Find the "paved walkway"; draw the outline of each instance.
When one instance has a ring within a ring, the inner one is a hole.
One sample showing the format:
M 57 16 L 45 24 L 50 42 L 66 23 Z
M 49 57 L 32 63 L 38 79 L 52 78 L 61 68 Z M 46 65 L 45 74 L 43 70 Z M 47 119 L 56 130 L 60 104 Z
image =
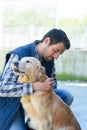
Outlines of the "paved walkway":
M 79 122 L 82 129 L 83 130 L 87 130 L 87 83 L 75 82 L 64 82 L 58 81 L 59 87 L 59 88 L 63 88 L 69 90 L 73 95 L 74 96 L 74 100 L 71 106 L 71 108 L 74 114 Z

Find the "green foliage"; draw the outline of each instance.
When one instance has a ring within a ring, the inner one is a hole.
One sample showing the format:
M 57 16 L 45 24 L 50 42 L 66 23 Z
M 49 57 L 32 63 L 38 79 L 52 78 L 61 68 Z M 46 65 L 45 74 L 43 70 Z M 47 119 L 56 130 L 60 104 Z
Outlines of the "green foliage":
M 43 13 L 34 10 L 32 9 L 27 9 L 23 11 L 18 13 L 10 9 L 8 10 L 4 13 L 4 22 L 5 26 L 11 26 L 9 27 L 18 26 L 32 26 L 30 25 L 36 26 L 51 27 L 55 25 L 55 21 L 53 20 L 54 18 L 54 16 L 47 15 L 49 14 L 47 13 L 41 12 Z
M 20 12 L 20 11 L 18 12 L 14 10 L 9 8 L 9 9 L 4 12 L 4 25 L 7 26 L 12 27 L 19 26 L 17 27 L 24 26 L 37 26 L 50 27 L 54 27 L 55 25 L 55 21 L 56 17 L 55 14 L 54 7 L 48 8 L 41 8 L 39 4 L 38 7 L 40 9 L 29 8 L 24 10 Z M 84 29 L 87 25 L 87 15 L 84 15 L 82 19 L 74 18 L 65 18 L 59 19 L 58 23 L 60 27 L 61 28 L 62 28 L 68 33 L 73 35 L 82 34 L 84 31 Z
M 73 80 L 86 81 L 87 83 L 87 77 L 79 76 L 78 76 L 71 74 L 66 74 L 62 73 L 64 74 L 56 74 L 57 81 L 58 80 L 64 81 L 66 80 L 75 81 Z
M 67 29 L 66 31 L 70 34 L 77 35 L 75 34 L 80 34 L 84 31 L 84 27 L 85 27 L 87 22 L 85 22 L 86 20 L 85 21 L 86 18 L 85 16 L 85 19 L 83 20 L 82 20 L 75 18 L 68 18 L 60 19 L 59 22 L 60 27 Z
M 0 60 L 0 75 L 1 73 L 4 65 L 5 57 L 6 53 L 10 50 L 8 49 L 4 50 L 0 50 L 0 55 L 1 53 L 0 57 L 1 55 Z

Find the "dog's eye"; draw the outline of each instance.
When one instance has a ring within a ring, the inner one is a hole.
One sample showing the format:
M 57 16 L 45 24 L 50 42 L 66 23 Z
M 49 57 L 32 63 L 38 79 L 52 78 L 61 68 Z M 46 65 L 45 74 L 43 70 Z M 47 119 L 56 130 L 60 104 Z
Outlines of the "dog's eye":
M 30 63 L 32 62 L 28 60 L 25 62 Z

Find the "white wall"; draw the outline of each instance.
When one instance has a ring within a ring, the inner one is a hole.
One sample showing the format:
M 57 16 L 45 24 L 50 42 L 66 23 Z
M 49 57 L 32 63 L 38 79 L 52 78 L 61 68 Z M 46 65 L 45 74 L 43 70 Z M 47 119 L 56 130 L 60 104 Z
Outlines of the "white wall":
M 56 69 L 57 73 L 61 74 L 62 73 L 70 74 L 74 74 L 78 76 L 83 76 L 87 77 L 87 50 L 79 49 L 73 49 L 75 50 L 70 50 L 66 51 L 63 55 L 61 55 L 59 59 L 55 61 L 56 65 Z

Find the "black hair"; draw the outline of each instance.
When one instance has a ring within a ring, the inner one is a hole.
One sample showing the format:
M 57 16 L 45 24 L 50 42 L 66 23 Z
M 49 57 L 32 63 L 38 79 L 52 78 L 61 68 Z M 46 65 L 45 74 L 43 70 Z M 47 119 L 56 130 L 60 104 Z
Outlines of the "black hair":
M 70 47 L 70 40 L 68 38 L 66 34 L 63 30 L 54 28 L 54 29 L 51 30 L 44 35 L 41 41 L 42 43 L 46 37 L 49 37 L 50 39 L 50 44 L 48 45 L 58 44 L 59 42 L 63 42 L 64 45 L 66 49 L 69 49 Z

